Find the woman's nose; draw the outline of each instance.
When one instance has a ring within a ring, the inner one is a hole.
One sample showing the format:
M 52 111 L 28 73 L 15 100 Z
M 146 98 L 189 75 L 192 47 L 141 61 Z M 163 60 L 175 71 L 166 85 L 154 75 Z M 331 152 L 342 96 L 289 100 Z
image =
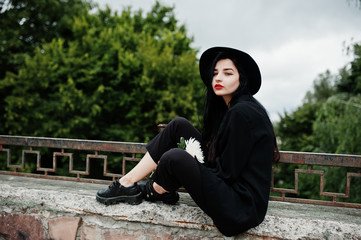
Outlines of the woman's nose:
M 213 79 L 217 82 L 223 81 L 222 80 L 220 74 L 217 74 L 213 76 Z
M 217 82 L 221 82 L 222 81 L 221 76 L 220 78 L 218 74 L 215 78 L 216 83 Z

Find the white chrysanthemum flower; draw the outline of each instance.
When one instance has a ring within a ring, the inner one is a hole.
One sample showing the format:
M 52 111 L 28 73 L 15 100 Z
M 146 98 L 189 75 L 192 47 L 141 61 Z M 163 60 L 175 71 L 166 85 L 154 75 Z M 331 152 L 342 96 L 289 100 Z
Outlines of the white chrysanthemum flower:
M 203 154 L 200 143 L 194 138 L 190 138 L 190 139 L 185 141 L 186 147 L 185 146 L 185 151 L 189 153 L 189 154 L 197 159 L 200 163 L 204 163 L 204 159 Z

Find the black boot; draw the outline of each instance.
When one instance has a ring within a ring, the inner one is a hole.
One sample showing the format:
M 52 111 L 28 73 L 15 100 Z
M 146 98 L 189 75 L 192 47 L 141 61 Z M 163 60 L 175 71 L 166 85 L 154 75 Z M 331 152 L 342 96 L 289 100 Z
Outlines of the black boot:
M 136 204 L 140 204 L 142 200 L 142 194 L 136 182 L 134 185 L 127 187 L 122 186 L 119 182 L 119 179 L 116 179 L 108 188 L 103 190 L 99 190 L 96 195 L 96 200 L 101 203 L 108 205 L 110 204 L 114 204 L 120 202 L 124 202 L 135 205 Z
M 154 181 L 152 180 L 150 180 L 146 182 L 144 181 L 139 182 L 139 188 L 140 188 L 143 195 L 143 198 L 147 201 L 153 202 L 157 201 L 161 201 L 164 203 L 173 205 L 177 203 L 179 199 L 179 194 L 176 192 L 168 192 L 161 194 L 158 193 L 154 190 L 153 185 Z

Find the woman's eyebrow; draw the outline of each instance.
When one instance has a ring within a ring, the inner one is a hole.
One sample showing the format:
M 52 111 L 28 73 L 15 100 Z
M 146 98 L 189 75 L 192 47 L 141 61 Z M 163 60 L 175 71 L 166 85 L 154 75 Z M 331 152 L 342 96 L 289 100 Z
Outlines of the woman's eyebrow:
M 234 71 L 234 69 L 232 68 L 225 68 L 220 70 L 224 71 Z M 212 71 L 218 71 L 218 69 L 216 68 Z

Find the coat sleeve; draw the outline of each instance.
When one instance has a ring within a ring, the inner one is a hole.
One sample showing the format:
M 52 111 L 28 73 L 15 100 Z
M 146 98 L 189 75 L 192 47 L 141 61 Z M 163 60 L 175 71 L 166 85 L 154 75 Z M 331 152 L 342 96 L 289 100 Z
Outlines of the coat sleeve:
M 237 180 L 248 163 L 254 142 L 251 129 L 250 123 L 246 114 L 239 108 L 235 108 L 230 110 L 226 115 L 221 126 L 221 130 L 219 134 L 216 154 L 216 174 L 227 182 L 232 183 Z

